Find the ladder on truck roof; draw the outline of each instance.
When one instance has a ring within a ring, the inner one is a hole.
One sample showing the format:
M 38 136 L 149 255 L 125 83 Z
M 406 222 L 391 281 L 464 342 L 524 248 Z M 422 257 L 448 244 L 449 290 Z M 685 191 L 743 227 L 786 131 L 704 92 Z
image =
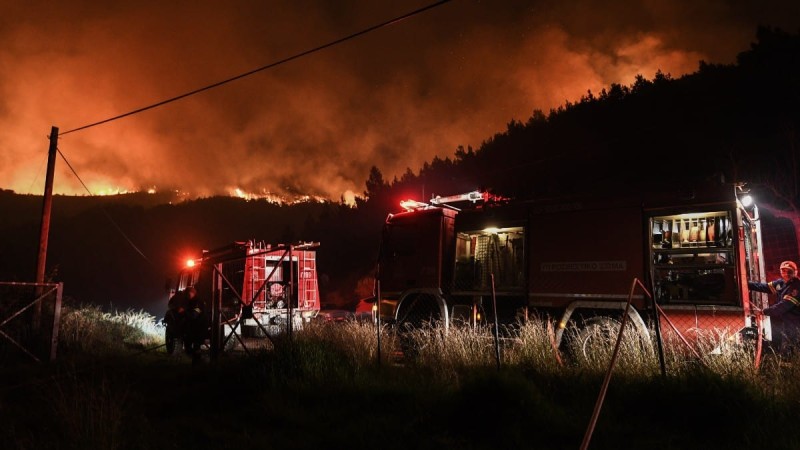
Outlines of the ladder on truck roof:
M 269 281 L 268 278 L 279 281 L 282 277 L 279 267 L 267 264 L 267 246 L 262 242 L 254 243 L 249 250 L 249 254 L 246 260 L 245 274 L 247 274 L 244 290 L 242 297 L 246 304 L 252 304 L 254 310 L 259 311 L 264 311 L 267 307 L 269 290 L 265 288 L 264 284 Z
M 311 251 L 300 250 L 298 256 L 298 277 L 299 281 L 298 300 L 298 307 L 302 309 L 318 309 L 319 304 L 318 291 L 318 287 L 315 252 Z
M 475 191 L 467 193 L 443 197 L 441 196 L 436 196 L 430 199 L 430 203 L 434 205 L 443 205 L 456 202 L 467 201 L 474 203 L 478 201 L 487 201 L 494 196 L 487 192 Z
M 451 205 L 451 203 L 465 202 L 470 201 L 473 205 L 479 201 L 485 202 L 507 200 L 506 198 L 483 191 L 476 190 L 466 193 L 449 196 L 435 196 L 430 199 L 429 203 L 421 202 L 409 199 L 400 202 L 401 206 L 407 211 L 411 211 L 423 209 L 427 209 L 433 207 L 442 207 L 458 211 L 462 209 Z
M 509 200 L 507 198 L 484 191 L 477 190 L 466 193 L 443 197 L 441 196 L 435 196 L 431 198 L 430 205 L 441 206 L 457 211 L 461 209 L 451 205 L 451 203 L 470 202 L 474 205 L 479 201 L 486 203 L 491 202 L 497 202 L 505 200 Z

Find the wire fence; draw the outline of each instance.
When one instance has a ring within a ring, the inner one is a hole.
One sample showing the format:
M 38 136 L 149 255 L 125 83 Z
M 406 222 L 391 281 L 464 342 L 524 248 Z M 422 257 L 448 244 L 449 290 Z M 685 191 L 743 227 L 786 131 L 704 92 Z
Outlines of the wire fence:
M 54 361 L 56 356 L 63 283 L 34 283 L 0 282 L 0 364 L 22 361 Z

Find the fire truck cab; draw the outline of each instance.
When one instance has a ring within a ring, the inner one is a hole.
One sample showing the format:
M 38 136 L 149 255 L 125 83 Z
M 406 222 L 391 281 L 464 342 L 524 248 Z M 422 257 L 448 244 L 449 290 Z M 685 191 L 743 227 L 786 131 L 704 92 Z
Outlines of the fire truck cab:
M 387 216 L 379 254 L 377 281 L 381 320 L 399 325 L 437 319 L 447 326 L 458 321 L 474 324 L 483 319 L 492 319 L 496 308 L 499 323 L 510 323 L 526 319 L 532 314 L 557 319 L 556 341 L 560 344 L 567 324 L 582 325 L 608 317 L 619 319 L 624 310 L 642 335 L 647 335 L 656 302 L 675 330 L 690 339 L 703 330 L 727 330 L 732 333 L 756 327 L 753 306 L 764 307 L 767 299 L 747 289 L 747 280 L 761 280 L 764 269 L 758 208 L 748 200 L 743 185 L 721 184 L 702 184 L 691 189 L 659 191 L 633 190 L 622 195 L 594 195 L 520 201 L 495 198 L 481 191 L 426 202 L 403 201 L 405 211 Z M 769 321 L 760 322 L 764 336 L 770 337 Z M 637 280 L 646 288 L 633 290 Z M 632 292 L 632 308 L 625 308 Z

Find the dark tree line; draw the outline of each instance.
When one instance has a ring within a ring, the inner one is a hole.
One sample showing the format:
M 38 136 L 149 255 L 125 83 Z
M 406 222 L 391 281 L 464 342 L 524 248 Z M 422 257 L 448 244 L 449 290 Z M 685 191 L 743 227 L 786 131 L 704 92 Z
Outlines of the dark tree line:
M 511 121 L 506 130 L 489 138 L 477 149 L 459 147 L 452 158 L 436 158 L 415 174 L 410 171 L 375 193 L 367 191 L 370 201 L 393 197 L 392 192 L 433 192 L 447 195 L 484 187 L 504 196 L 515 198 L 558 196 L 603 190 L 611 192 L 632 185 L 652 185 L 666 189 L 678 189 L 694 180 L 711 178 L 734 182 L 746 181 L 764 206 L 775 214 L 791 217 L 800 229 L 800 35 L 768 27 L 760 27 L 751 48 L 738 54 L 736 63 L 728 65 L 700 62 L 698 71 L 676 79 L 659 71 L 652 81 L 639 75 L 631 86 L 615 84 L 597 94 L 589 92 L 575 103 L 568 103 L 549 112 L 535 111 L 526 122 Z

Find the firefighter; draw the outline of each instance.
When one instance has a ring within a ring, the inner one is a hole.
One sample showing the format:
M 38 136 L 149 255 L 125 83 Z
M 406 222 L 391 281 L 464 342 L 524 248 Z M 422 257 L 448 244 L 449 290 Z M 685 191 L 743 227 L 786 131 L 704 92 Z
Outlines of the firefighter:
M 800 342 L 800 281 L 798 277 L 797 266 L 793 261 L 785 261 L 780 264 L 780 272 L 781 278 L 765 283 L 748 281 L 748 288 L 753 291 L 776 294 L 777 302 L 764 309 L 762 313 L 770 318 L 773 330 L 773 346 L 781 353 L 791 353 L 796 345 Z
M 167 353 L 172 354 L 175 350 L 175 343 L 178 338 L 183 342 L 184 349 L 189 352 L 188 344 L 189 340 L 187 336 L 191 328 L 193 320 L 192 314 L 193 306 L 197 301 L 197 290 L 194 286 L 190 286 L 185 289 L 174 294 L 169 300 L 167 304 L 167 312 L 164 316 L 164 323 L 166 326 L 165 338 L 167 349 Z
M 192 286 L 185 289 L 174 294 L 168 301 L 168 310 L 164 318 L 164 322 L 166 326 L 165 333 L 165 339 L 167 351 L 170 355 L 174 352 L 176 339 L 180 338 L 185 344 L 186 340 L 185 334 L 187 330 L 188 314 L 187 312 L 190 308 L 190 304 L 196 296 L 196 289 Z
M 168 306 L 169 310 L 174 312 L 177 314 L 185 314 L 189 303 L 196 295 L 196 290 L 192 285 L 183 290 L 179 292 L 174 295 L 169 299 Z
M 208 322 L 206 319 L 205 308 L 203 302 L 196 294 L 195 288 L 189 288 L 193 291 L 187 296 L 186 313 L 186 324 L 184 334 L 184 347 L 186 352 L 192 357 L 194 362 L 199 361 L 200 351 L 203 344 L 208 333 Z

